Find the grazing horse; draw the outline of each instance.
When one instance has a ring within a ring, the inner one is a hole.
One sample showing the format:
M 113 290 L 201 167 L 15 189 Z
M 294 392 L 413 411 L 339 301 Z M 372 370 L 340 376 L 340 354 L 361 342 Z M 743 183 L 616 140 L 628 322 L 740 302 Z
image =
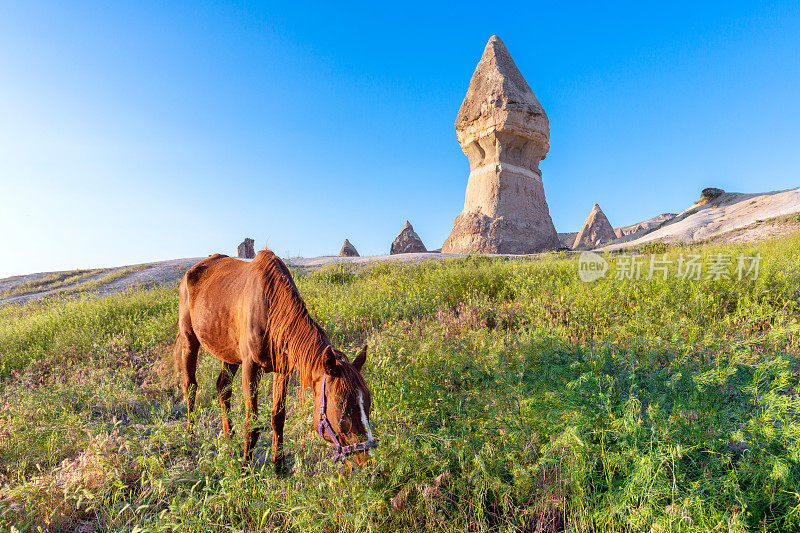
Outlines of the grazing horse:
M 221 369 L 216 384 L 221 408 L 224 437 L 230 439 L 231 423 L 229 416 L 232 380 L 240 366 L 246 414 L 244 426 L 244 461 L 249 460 L 260 433 L 255 425 L 258 413 L 257 396 L 259 380 L 263 371 L 273 372 L 272 441 L 271 458 L 278 476 L 287 474 L 283 446 L 286 389 L 295 368 L 303 391 L 312 388 L 315 401 L 314 414 L 319 435 L 335 448 L 334 458 L 362 464 L 377 445 L 369 424 L 371 394 L 360 372 L 366 358 L 366 345 L 352 362 L 340 351 L 332 347 L 325 330 L 311 318 L 286 265 L 272 251 L 261 251 L 250 263 L 217 254 L 197 263 L 186 272 L 179 286 L 179 306 L 178 333 L 174 348 L 176 363 L 182 371 L 182 384 L 187 406 L 187 429 L 191 433 L 197 383 L 195 375 L 200 346 L 221 360 Z

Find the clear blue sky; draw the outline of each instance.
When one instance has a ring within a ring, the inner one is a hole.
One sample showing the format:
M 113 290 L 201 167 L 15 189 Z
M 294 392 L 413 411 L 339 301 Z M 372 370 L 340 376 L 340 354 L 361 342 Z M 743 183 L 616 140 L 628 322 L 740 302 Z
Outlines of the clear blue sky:
M 0 276 L 49 270 L 116 265 L 221 252 L 231 254 L 245 235 L 283 255 L 335 254 L 348 237 L 362 254 L 384 254 L 407 218 L 430 249 L 441 246 L 463 204 L 469 165 L 456 141 L 453 122 L 488 37 L 499 34 L 551 119 L 551 151 L 541 167 L 552 218 L 559 231 L 576 231 L 596 201 L 617 227 L 688 206 L 706 185 L 749 192 L 800 187 L 800 9 L 797 2 L 641 3 L 461 3 L 456 6 L 419 3 L 351 5 L 340 3 L 23 2 L 0 3 Z

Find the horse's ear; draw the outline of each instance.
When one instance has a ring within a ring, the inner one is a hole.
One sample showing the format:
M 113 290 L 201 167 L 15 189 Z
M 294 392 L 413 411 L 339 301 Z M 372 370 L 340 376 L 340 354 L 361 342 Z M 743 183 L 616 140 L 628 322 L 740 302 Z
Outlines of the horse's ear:
M 367 345 L 365 344 L 353 362 L 354 367 L 360 372 L 366 359 L 367 349 Z
M 337 363 L 335 355 L 331 347 L 327 346 L 323 353 L 323 363 L 324 369 L 327 374 L 331 376 L 335 376 L 337 371 L 336 367 Z

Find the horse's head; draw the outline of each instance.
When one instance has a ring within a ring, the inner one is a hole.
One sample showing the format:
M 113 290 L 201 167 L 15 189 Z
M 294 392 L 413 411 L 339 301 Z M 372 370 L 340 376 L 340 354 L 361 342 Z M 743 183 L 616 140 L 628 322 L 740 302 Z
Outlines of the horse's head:
M 377 442 L 373 437 L 369 421 L 371 405 L 371 394 L 361 373 L 361 369 L 366 359 L 366 345 L 351 364 L 343 353 L 328 346 L 323 353 L 323 363 L 325 375 L 321 381 L 316 408 L 319 434 L 328 442 L 337 449 L 335 457 L 344 459 L 347 464 L 351 461 L 362 465 L 377 446 Z

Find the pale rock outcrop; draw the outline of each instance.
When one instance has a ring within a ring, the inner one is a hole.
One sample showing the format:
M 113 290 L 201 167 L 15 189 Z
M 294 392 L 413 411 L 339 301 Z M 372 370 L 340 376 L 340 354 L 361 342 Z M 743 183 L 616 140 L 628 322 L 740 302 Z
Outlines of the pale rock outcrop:
M 598 204 L 594 204 L 582 228 L 578 233 L 572 247 L 574 249 L 581 249 L 590 248 L 602 244 L 608 243 L 616 238 L 614 229 Z
M 390 250 L 390 254 L 414 253 L 427 252 L 427 250 L 420 238 L 413 228 L 409 221 L 406 222 L 398 236 L 396 237 L 391 246 Z
M 359 257 L 359 254 L 354 246 L 347 238 L 345 240 L 339 254 L 340 257 Z
M 800 212 L 800 188 L 762 193 L 742 193 L 726 192 L 719 195 L 710 202 L 704 203 L 697 202 L 675 217 L 650 231 L 643 234 L 635 234 L 619 239 L 605 249 L 609 250 L 637 246 L 656 241 L 668 243 L 679 242 L 694 242 L 714 238 L 720 238 L 736 230 L 746 230 L 748 226 L 774 218 Z
M 237 250 L 237 254 L 239 258 L 246 258 L 250 259 L 255 257 L 254 244 L 254 240 L 250 238 L 245 238 L 245 240 L 239 245 Z
M 442 248 L 442 252 L 469 253 L 502 253 L 523 254 L 558 248 L 560 244 L 549 211 L 538 166 L 549 150 L 549 122 L 545 112 L 515 64 L 499 37 L 492 36 L 474 73 L 455 123 L 457 138 L 471 165 L 463 211 L 455 220 L 453 229 Z
M 641 232 L 646 232 L 654 229 L 675 218 L 678 214 L 670 213 L 662 213 L 650 219 L 629 226 L 619 227 L 614 229 L 617 238 L 634 234 Z

